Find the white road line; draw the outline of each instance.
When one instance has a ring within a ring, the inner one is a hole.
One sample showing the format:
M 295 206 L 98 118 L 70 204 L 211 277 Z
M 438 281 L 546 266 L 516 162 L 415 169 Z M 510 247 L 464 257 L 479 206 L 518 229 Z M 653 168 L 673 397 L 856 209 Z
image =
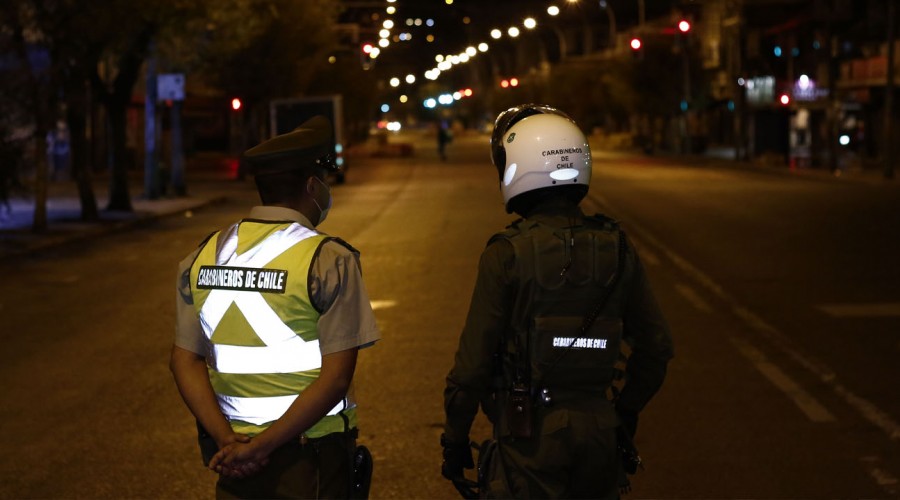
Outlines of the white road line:
M 773 363 L 767 360 L 761 352 L 744 341 L 732 336 L 731 341 L 746 358 L 750 360 L 753 364 L 770 382 L 787 395 L 802 412 L 813 422 L 832 422 L 836 420 L 833 414 L 803 389 L 792 379 Z
M 384 309 L 393 307 L 396 305 L 396 301 L 392 300 L 370 300 L 370 304 L 373 310 Z
M 675 285 L 676 291 L 680 294 L 698 310 L 705 313 L 711 313 L 712 309 L 709 305 L 694 289 L 687 285 L 679 283 Z
M 659 266 L 661 262 L 658 256 L 639 240 L 629 235 L 628 239 L 635 248 L 643 264 L 651 266 Z
M 831 304 L 825 304 L 817 306 L 817 308 L 830 316 L 838 318 L 857 318 L 861 317 L 865 318 L 878 317 L 900 317 L 900 302 L 891 303 Z
M 778 330 L 744 307 L 726 293 L 716 282 L 662 244 L 647 231 L 632 221 L 628 222 L 629 231 L 638 233 L 641 238 L 655 247 L 685 273 L 696 281 L 703 288 L 730 306 L 733 312 L 743 319 L 755 331 L 769 340 L 773 346 L 781 350 L 833 389 L 849 406 L 853 408 L 864 418 L 879 428 L 892 440 L 900 440 L 900 425 L 889 415 L 867 400 L 856 395 L 838 382 L 833 370 L 823 363 L 808 355 L 800 353 L 789 338 Z M 590 196 L 597 202 L 607 207 L 614 208 L 607 199 L 601 196 Z
M 868 470 L 869 474 L 884 491 L 891 495 L 896 495 L 897 491 L 897 487 L 900 483 L 894 475 L 880 467 L 881 459 L 879 456 L 864 456 L 859 459 Z

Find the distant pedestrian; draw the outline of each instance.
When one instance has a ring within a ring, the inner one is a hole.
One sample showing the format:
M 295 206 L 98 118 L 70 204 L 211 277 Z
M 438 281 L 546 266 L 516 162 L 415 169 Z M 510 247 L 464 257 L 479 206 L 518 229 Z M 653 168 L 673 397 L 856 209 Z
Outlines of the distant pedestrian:
M 500 113 L 492 133 L 491 154 L 507 211 L 523 217 L 492 237 L 482 254 L 468 315 L 444 392 L 446 416 L 444 432 L 442 474 L 468 499 L 479 493 L 485 498 L 619 498 L 619 489 L 628 487 L 626 472 L 634 473 L 640 462 L 631 443 L 640 412 L 662 385 L 673 350 L 669 329 L 652 291 L 636 251 L 616 221 L 602 215 L 586 215 L 579 206 L 590 186 L 592 162 L 588 140 L 575 123 L 561 111 L 542 105 L 522 105 Z M 478 485 L 464 477 L 464 469 L 474 467 L 468 432 L 480 406 L 494 426 L 494 439 L 480 448 Z M 630 346 L 630 356 L 625 363 L 625 382 L 618 396 L 613 386 L 623 342 Z
M 179 391 L 201 428 L 201 447 L 209 468 L 220 474 L 215 493 L 218 498 L 363 498 L 367 493 L 372 461 L 365 447 L 357 447 L 357 412 L 351 384 L 359 350 L 375 343 L 380 337 L 360 269 L 359 254 L 352 246 L 315 228 L 325 220 L 333 200 L 326 178 L 335 171 L 330 121 L 318 115 L 288 134 L 279 135 L 245 152 L 243 157 L 254 176 L 263 205 L 252 208 L 248 216 L 211 235 L 179 265 L 176 337 L 170 364 Z
M 12 208 L 10 198 L 10 186 L 14 177 L 14 169 L 16 164 L 13 162 L 0 162 L 0 221 L 6 220 L 10 218 L 12 214 Z
M 443 161 L 447 161 L 446 151 L 446 147 L 452 140 L 452 134 L 447 123 L 442 120 L 438 125 L 437 137 L 439 157 Z
M 68 127 L 65 121 L 61 119 L 56 121 L 56 127 L 47 133 L 47 148 L 48 158 L 51 168 L 51 180 L 57 181 L 65 179 L 68 169 L 70 150 L 70 136 Z

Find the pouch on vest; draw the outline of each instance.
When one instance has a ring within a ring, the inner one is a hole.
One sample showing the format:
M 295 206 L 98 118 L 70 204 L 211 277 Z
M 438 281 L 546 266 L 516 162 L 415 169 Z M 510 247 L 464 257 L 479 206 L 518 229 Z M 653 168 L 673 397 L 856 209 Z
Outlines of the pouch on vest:
M 563 389 L 574 392 L 581 391 L 599 392 L 606 390 L 613 380 L 615 363 L 618 357 L 623 329 L 623 324 L 620 318 L 598 317 L 584 334 L 580 333 L 584 318 L 580 316 L 535 317 L 529 341 L 531 353 L 532 379 L 542 387 Z

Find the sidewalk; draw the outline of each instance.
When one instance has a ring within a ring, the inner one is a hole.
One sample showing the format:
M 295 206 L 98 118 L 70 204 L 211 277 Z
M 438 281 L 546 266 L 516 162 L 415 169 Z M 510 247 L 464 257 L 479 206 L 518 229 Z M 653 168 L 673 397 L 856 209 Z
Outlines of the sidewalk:
M 185 183 L 188 194 L 184 197 L 164 196 L 154 200 L 143 199 L 143 171 L 129 171 L 129 189 L 133 212 L 105 211 L 109 196 L 109 175 L 105 173 L 93 173 L 93 186 L 100 219 L 93 222 L 81 222 L 81 207 L 76 183 L 72 180 L 51 182 L 48 187 L 47 214 L 48 228 L 40 233 L 33 232 L 34 200 L 32 195 L 25 196 L 21 193 L 13 193 L 11 199 L 12 217 L 0 221 L 0 257 L 20 256 L 34 253 L 61 244 L 133 227 L 164 217 L 185 213 L 224 200 L 239 182 L 236 178 L 237 164 L 235 159 L 220 154 L 200 154 L 186 161 L 185 172 Z

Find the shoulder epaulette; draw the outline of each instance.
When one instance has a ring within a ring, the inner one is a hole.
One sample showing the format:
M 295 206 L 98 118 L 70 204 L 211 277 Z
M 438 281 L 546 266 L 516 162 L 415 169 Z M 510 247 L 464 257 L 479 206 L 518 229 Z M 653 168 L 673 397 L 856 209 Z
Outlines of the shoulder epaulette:
M 586 220 L 590 220 L 603 226 L 607 229 L 614 230 L 619 228 L 619 221 L 603 214 L 598 213 L 590 216 L 585 217 Z
M 523 218 L 519 218 L 514 221 L 507 226 L 504 230 L 497 233 L 492 236 L 489 240 L 486 246 L 489 246 L 495 242 L 502 239 L 508 240 L 513 237 L 517 235 L 521 232 L 520 224 L 526 220 Z
M 324 240 L 322 244 L 326 243 L 330 241 L 333 241 L 346 248 L 352 252 L 358 254 L 360 254 L 359 250 L 354 247 L 344 240 L 338 237 L 331 236 L 327 236 L 325 240 Z

